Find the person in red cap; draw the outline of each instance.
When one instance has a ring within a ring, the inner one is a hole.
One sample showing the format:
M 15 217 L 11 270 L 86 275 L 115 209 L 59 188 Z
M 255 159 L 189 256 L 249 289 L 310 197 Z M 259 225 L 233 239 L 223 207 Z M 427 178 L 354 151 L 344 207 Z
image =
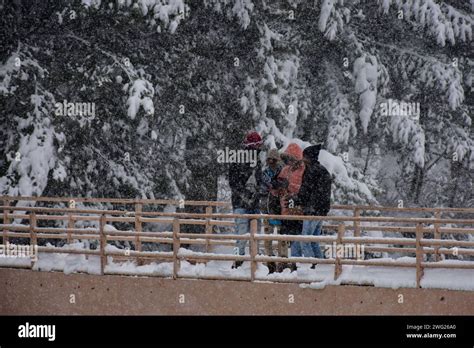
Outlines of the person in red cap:
M 258 149 L 262 146 L 263 142 L 263 140 L 258 132 L 254 131 L 252 131 L 247 134 L 243 143 L 245 148 L 250 149 Z
M 260 200 L 260 189 L 262 186 L 262 168 L 258 156 L 263 140 L 259 133 L 252 131 L 245 136 L 242 146 L 244 151 L 255 151 L 256 165 L 249 163 L 242 162 L 232 163 L 229 168 L 229 184 L 231 189 L 233 210 L 234 214 L 259 214 Z M 235 234 L 245 234 L 250 232 L 250 219 L 237 218 L 235 221 L 236 225 Z M 243 240 L 236 241 L 236 247 L 239 255 L 244 255 L 247 241 Z M 244 261 L 236 261 L 232 268 L 237 268 L 241 266 Z

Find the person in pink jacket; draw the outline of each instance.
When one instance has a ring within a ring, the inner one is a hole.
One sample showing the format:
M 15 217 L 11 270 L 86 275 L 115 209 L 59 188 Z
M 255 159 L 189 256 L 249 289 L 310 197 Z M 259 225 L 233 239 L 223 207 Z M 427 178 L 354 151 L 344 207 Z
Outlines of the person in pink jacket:
M 291 143 L 281 155 L 281 157 L 285 165 L 276 179 L 273 185 L 276 194 L 280 197 L 281 213 L 283 215 L 291 215 L 298 214 L 297 208 L 294 204 L 292 197 L 297 195 L 301 187 L 303 175 L 305 170 L 305 165 L 303 161 L 303 150 L 297 143 Z M 302 230 L 302 221 L 292 220 L 282 220 L 282 224 L 280 232 L 282 234 L 292 234 L 290 235 L 300 234 Z M 280 272 L 285 268 L 290 267 L 292 270 L 296 270 L 296 265 L 285 263 L 277 265 L 277 271 Z

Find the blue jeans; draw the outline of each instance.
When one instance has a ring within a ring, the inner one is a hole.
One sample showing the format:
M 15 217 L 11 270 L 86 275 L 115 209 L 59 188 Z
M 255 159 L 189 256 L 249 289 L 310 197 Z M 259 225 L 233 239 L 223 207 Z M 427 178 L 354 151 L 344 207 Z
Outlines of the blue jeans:
M 244 218 L 235 218 L 235 234 L 242 235 L 250 232 L 250 219 Z M 245 255 L 245 248 L 247 244 L 247 240 L 237 240 L 236 245 L 236 251 L 238 250 L 238 255 Z M 239 208 L 234 209 L 234 214 L 258 214 L 261 212 L 257 209 L 253 210 L 249 209 Z M 258 220 L 257 231 L 259 231 L 261 222 L 259 218 Z
M 291 243 L 291 255 L 297 257 L 303 256 L 308 257 L 323 258 L 319 243 L 315 242 L 301 242 L 295 241 Z M 302 236 L 317 236 L 321 235 L 322 221 L 310 220 L 303 221 Z

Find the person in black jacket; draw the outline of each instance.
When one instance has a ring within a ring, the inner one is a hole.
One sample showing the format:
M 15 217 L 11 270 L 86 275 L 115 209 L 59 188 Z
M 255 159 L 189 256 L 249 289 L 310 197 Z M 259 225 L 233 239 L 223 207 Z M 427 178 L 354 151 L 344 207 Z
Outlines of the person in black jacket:
M 326 216 L 330 209 L 331 187 L 332 181 L 331 176 L 327 170 L 319 162 L 319 154 L 321 147 L 321 143 L 307 147 L 303 152 L 303 156 L 306 164 L 306 169 L 303 176 L 302 185 L 295 201 L 302 207 L 304 215 L 321 216 Z M 323 258 L 319 243 L 311 242 L 301 242 L 296 248 L 296 255 L 291 256 L 301 256 L 301 252 L 306 257 Z M 321 235 L 322 221 L 313 220 L 313 221 L 306 220 L 303 222 L 302 235 Z
M 247 134 L 243 143 L 243 150 L 248 151 L 255 151 L 256 165 L 252 167 L 252 163 L 232 163 L 229 168 L 229 184 L 231 189 L 233 210 L 234 214 L 259 214 L 262 182 L 262 167 L 258 158 L 258 154 L 263 141 L 261 137 L 257 132 L 254 131 Z M 236 227 L 235 234 L 245 234 L 250 232 L 250 219 L 238 218 L 235 221 Z M 246 240 L 237 240 L 235 250 L 240 255 L 245 255 Z M 231 268 L 237 268 L 242 265 L 243 261 L 236 261 Z

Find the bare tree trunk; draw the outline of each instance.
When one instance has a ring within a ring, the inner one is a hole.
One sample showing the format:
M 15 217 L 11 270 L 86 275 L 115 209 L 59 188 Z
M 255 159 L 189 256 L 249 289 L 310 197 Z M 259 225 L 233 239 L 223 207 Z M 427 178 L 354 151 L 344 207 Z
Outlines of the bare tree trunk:
M 452 189 L 451 190 L 450 196 L 448 204 L 449 207 L 454 207 L 455 205 L 455 200 L 457 196 L 457 193 L 459 185 L 459 174 L 462 167 L 461 163 L 459 162 L 452 162 L 451 169 L 451 177 L 453 185 Z
M 363 171 L 363 174 L 365 177 L 369 162 L 370 161 L 370 157 L 372 153 L 372 147 L 370 142 L 369 144 L 367 154 Z
M 418 203 L 422 188 L 424 179 L 424 169 L 417 166 L 415 170 L 411 184 L 411 197 L 414 203 Z

